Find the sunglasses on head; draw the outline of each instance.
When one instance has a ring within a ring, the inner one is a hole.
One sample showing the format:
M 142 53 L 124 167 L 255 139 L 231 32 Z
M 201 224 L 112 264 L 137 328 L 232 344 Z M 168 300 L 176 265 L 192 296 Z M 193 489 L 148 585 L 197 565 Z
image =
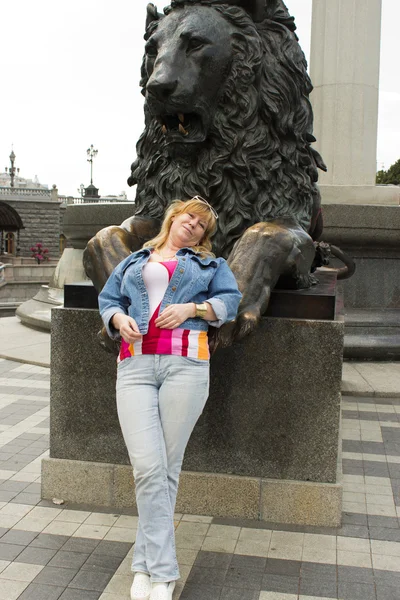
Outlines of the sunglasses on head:
M 215 218 L 218 219 L 218 215 L 216 211 L 207 200 L 202 197 L 198 195 L 197 195 L 190 199 L 193 200 L 197 200 L 205 204 L 210 210 Z

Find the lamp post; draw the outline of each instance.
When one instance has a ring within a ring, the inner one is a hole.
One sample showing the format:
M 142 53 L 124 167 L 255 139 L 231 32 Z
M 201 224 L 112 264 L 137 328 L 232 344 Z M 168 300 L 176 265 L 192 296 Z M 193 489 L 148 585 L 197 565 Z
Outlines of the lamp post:
M 93 144 L 87 150 L 87 154 L 89 158 L 86 160 L 90 163 L 91 167 L 91 185 L 93 185 L 93 161 L 96 156 L 97 156 L 98 150 L 94 149 Z
M 14 178 L 16 173 L 19 173 L 20 169 L 15 167 L 14 164 L 16 156 L 13 150 L 13 148 L 9 157 L 10 159 L 11 167 L 9 168 L 6 167 L 5 170 L 7 173 L 7 170 L 10 175 L 11 184 L 11 188 L 14 188 Z
M 77 190 L 80 195 L 80 198 L 83 199 L 84 195 L 85 187 L 83 183 L 81 183 L 79 188 L 77 189 L 79 190 Z

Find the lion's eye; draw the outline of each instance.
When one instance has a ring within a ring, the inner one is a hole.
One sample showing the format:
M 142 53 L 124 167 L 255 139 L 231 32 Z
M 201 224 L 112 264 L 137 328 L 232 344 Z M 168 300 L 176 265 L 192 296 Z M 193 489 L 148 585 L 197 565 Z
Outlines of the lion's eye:
M 150 42 L 146 44 L 145 49 L 146 55 L 151 57 L 155 57 L 157 54 L 157 48 L 155 44 Z
M 204 40 L 197 38 L 190 38 L 188 41 L 187 46 L 187 50 L 188 52 L 201 49 L 205 44 L 206 43 Z

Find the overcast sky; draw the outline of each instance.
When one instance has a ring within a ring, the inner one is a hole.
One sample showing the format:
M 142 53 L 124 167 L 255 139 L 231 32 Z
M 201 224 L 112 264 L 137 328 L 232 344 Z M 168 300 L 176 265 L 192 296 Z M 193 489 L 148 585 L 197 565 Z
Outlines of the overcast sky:
M 0 172 L 7 166 L 12 143 L 17 157 L 16 162 L 23 177 L 32 178 L 37 175 L 40 181 L 49 185 L 56 183 L 61 194 L 77 196 L 80 184 L 89 185 L 90 170 L 85 151 L 92 143 L 99 152 L 94 164 L 94 182 L 102 195 L 117 194 L 124 190 L 133 199 L 133 192 L 126 183 L 135 154 L 135 145 L 143 126 L 142 98 L 138 84 L 143 42 L 146 0 L 70 0 L 63 2 L 52 0 L 12 0 L 2 3 L 1 15 L 3 24 L 0 41 L 2 68 L 0 103 L 1 113 Z M 400 20 L 400 0 L 383 0 L 383 14 L 378 151 L 378 166 L 388 167 L 400 157 L 400 80 L 398 62 L 398 24 Z M 301 43 L 308 59 L 309 54 L 312 0 L 287 0 L 286 4 L 296 19 Z M 169 1 L 157 3 L 159 10 Z

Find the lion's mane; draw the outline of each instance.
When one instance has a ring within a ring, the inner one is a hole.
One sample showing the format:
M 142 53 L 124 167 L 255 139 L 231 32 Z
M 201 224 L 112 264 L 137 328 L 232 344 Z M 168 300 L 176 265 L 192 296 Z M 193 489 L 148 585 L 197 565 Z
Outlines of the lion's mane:
M 160 126 L 145 107 L 145 129 L 138 142 L 136 160 L 133 164 L 129 185 L 137 184 L 136 213 L 161 219 L 168 203 L 175 198 L 188 198 L 198 193 L 208 198 L 220 215 L 214 245 L 216 253 L 226 256 L 246 228 L 257 222 L 290 216 L 312 234 L 313 222 L 319 210 L 320 198 L 317 186 L 317 166 L 324 167 L 319 155 L 311 148 L 312 134 L 312 111 L 308 96 L 312 89 L 305 59 L 294 32 L 295 26 L 283 3 L 279 1 L 274 13 L 257 25 L 241 7 L 209 3 L 212 9 L 217 11 L 235 27 L 232 67 L 210 129 L 206 145 L 200 150 L 196 161 L 173 159 L 168 155 Z M 165 11 L 180 10 L 187 2 L 177 0 Z M 141 84 L 144 88 L 148 80 L 143 69 Z M 156 26 L 153 22 L 148 37 Z

